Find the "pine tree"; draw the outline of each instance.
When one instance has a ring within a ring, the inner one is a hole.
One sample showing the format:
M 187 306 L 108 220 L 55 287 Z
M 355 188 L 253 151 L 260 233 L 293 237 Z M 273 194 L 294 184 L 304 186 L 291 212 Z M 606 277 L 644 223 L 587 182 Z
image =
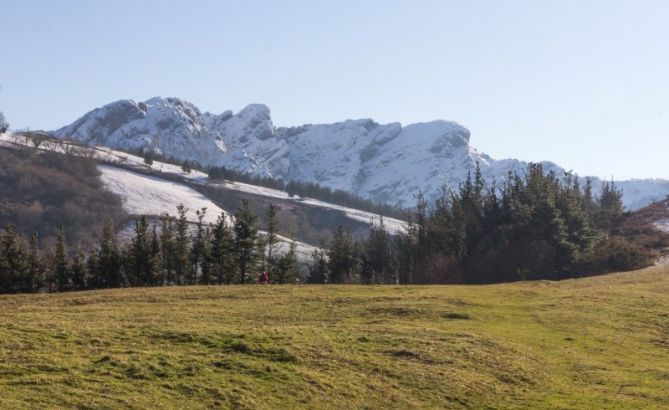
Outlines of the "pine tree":
M 311 255 L 311 261 L 308 265 L 309 271 L 309 276 L 307 279 L 307 283 L 318 284 L 323 284 L 327 282 L 328 268 L 327 258 L 326 254 L 325 245 L 322 241 L 317 249 L 314 249 Z
M 415 265 L 413 269 L 413 281 L 420 283 L 424 281 L 426 262 L 428 258 L 428 226 L 427 203 L 422 193 L 420 190 L 416 197 L 417 201 L 415 215 L 415 222 L 416 230 L 415 234 L 416 238 L 416 252 Z
M 202 208 L 201 210 L 196 210 L 198 221 L 196 225 L 196 232 L 193 238 L 191 247 L 190 258 L 190 269 L 192 277 L 190 279 L 191 284 L 198 284 L 198 273 L 201 273 L 203 267 L 208 259 L 207 250 L 206 234 L 204 224 L 204 219 L 206 215 L 206 208 Z M 206 266 L 203 270 L 207 270 Z M 209 281 L 207 277 L 205 281 Z
M 96 288 L 117 288 L 123 286 L 122 263 L 122 258 L 118 245 L 113 221 L 107 218 L 104 223 L 97 251 L 91 253 L 88 263 L 88 269 L 90 277 L 90 286 Z
M 616 188 L 615 183 L 612 181 L 603 183 L 598 200 L 599 210 L 596 215 L 596 222 L 599 227 L 605 229 L 610 230 L 617 226 L 620 221 L 623 214 L 622 192 Z
M 44 284 L 44 262 L 39 254 L 38 237 L 37 233 L 32 233 L 29 245 L 28 267 L 30 283 L 27 287 L 30 289 L 29 291 L 37 292 Z
M 2 112 L 0 112 L 0 134 L 4 133 L 9 129 L 9 125 L 6 120 Z
M 58 236 L 56 245 L 54 251 L 54 258 L 52 268 L 57 291 L 61 292 L 68 289 L 69 285 L 70 268 L 66 249 L 64 229 L 62 225 L 61 225 Z
M 270 276 L 272 275 L 274 253 L 273 255 L 277 235 L 278 227 L 276 215 L 276 209 L 274 205 L 270 204 L 268 208 L 267 220 L 268 218 L 267 227 L 266 243 L 267 245 L 267 254 L 266 261 L 263 268 L 269 272 Z
M 126 275 L 128 275 L 128 282 L 134 286 L 150 286 L 156 284 L 158 276 L 157 273 L 157 262 L 152 253 L 151 239 L 149 233 L 149 224 L 146 216 L 142 215 L 136 220 L 135 229 L 135 235 L 128 250 Z
M 212 267 L 212 272 L 218 284 L 229 284 L 233 281 L 237 274 L 237 262 L 235 256 L 235 242 L 230 228 L 227 224 L 225 214 L 220 214 L 214 227 L 211 242 L 210 258 Z
M 188 210 L 183 204 L 178 204 L 177 209 L 178 217 L 176 221 L 176 233 L 174 247 L 174 259 L 175 281 L 177 285 L 184 285 L 189 274 L 189 257 L 190 251 L 188 233 L 188 223 L 186 215 Z
M 26 284 L 29 272 L 28 261 L 28 252 L 25 245 L 25 241 L 16 232 L 13 225 L 7 224 L 5 228 L 4 232 L 0 238 L 0 292 L 5 293 L 9 293 L 30 291 L 26 289 Z
M 390 268 L 390 239 L 385 227 L 382 216 L 378 226 L 372 225 L 369 237 L 363 244 L 363 262 L 362 277 L 363 283 L 369 284 L 374 283 L 391 283 L 395 280 Z
M 214 274 L 212 262 L 211 250 L 212 236 L 213 234 L 210 223 L 209 226 L 205 229 L 204 233 L 203 248 L 203 254 L 200 266 L 200 283 L 206 285 L 210 284 L 214 284 L 218 281 Z
M 157 232 L 157 226 L 154 220 L 152 224 L 152 229 L 150 243 L 150 249 L 151 265 L 153 266 L 154 270 L 152 277 L 152 285 L 163 285 L 163 281 L 161 261 L 161 249 L 159 236 Z
M 592 190 L 592 178 L 588 177 L 586 179 L 586 183 L 584 187 L 583 192 L 581 203 L 582 209 L 588 218 L 591 218 L 594 214 L 597 206 Z
M 344 230 L 342 226 L 339 226 L 336 231 L 332 239 L 327 253 L 329 262 L 329 283 L 339 284 L 351 281 L 354 272 L 355 264 L 354 246 L 352 236 Z
M 174 218 L 165 213 L 161 218 L 160 249 L 160 261 L 162 276 L 161 281 L 163 285 L 172 284 L 176 283 L 176 275 L 175 271 L 176 267 L 176 247 L 174 235 Z
M 270 280 L 274 283 L 281 284 L 294 283 L 297 276 L 297 260 L 296 249 L 297 245 L 294 240 L 290 242 L 289 250 L 285 254 L 278 258 L 273 274 L 270 275 Z
M 74 290 L 81 290 L 86 288 L 87 272 L 86 258 L 83 253 L 80 252 L 72 258 L 70 269 L 70 275 L 72 286 Z
M 391 256 L 391 263 L 395 266 L 395 284 L 409 284 L 413 283 L 416 253 L 416 229 L 414 224 L 410 220 L 405 230 L 396 234 L 393 239 L 393 252 Z
M 151 150 L 149 150 L 144 153 L 144 164 L 150 167 L 153 165 L 155 153 Z
M 239 283 L 244 284 L 249 278 L 249 274 L 255 270 L 264 252 L 261 239 L 259 237 L 257 223 L 257 216 L 250 211 L 248 200 L 243 199 L 240 208 L 236 211 L 234 223 L 235 242 L 235 251 L 237 259 L 240 278 Z

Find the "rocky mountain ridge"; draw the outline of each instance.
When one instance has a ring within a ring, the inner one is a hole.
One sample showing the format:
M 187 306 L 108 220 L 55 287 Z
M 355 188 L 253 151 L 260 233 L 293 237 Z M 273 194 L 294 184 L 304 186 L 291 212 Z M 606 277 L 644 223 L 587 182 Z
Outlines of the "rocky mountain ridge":
M 93 110 L 73 123 L 53 132 L 57 137 L 124 150 L 148 149 L 167 156 L 196 161 L 204 165 L 218 165 L 261 176 L 269 176 L 289 180 L 311 181 L 335 189 L 342 189 L 373 200 L 402 206 L 414 206 L 416 193 L 422 191 L 428 199 L 439 195 L 443 186 L 456 187 L 479 162 L 485 180 L 501 182 L 511 172 L 523 172 L 527 163 L 516 159 L 496 160 L 470 146 L 470 131 L 454 122 L 440 120 L 403 126 L 399 123 L 379 124 L 370 119 L 348 120 L 331 124 L 307 124 L 295 127 L 274 127 L 268 106 L 252 103 L 237 113 L 226 111 L 218 115 L 200 111 L 195 105 L 182 99 L 156 97 L 146 101 L 120 100 Z M 617 183 L 623 189 L 625 205 L 632 210 L 655 200 L 663 199 L 669 192 L 669 180 L 631 180 Z M 552 162 L 543 162 L 545 168 L 560 173 L 565 171 Z M 595 190 L 601 183 L 600 179 L 594 179 Z

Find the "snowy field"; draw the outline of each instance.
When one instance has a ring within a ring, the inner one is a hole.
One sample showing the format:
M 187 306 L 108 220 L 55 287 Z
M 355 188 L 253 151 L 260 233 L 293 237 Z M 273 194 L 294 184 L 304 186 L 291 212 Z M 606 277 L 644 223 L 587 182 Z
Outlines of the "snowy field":
M 661 231 L 669 234 L 669 219 L 664 219 L 654 222 L 653 224 L 657 229 Z
M 182 202 L 188 210 L 187 217 L 190 222 L 197 222 L 197 216 L 195 211 L 204 208 L 208 209 L 204 220 L 207 223 L 215 223 L 220 214 L 228 214 L 206 197 L 191 188 L 181 184 L 115 167 L 100 164 L 98 168 L 102 174 L 101 178 L 106 188 L 124 198 L 124 209 L 131 215 L 161 215 L 165 213 L 176 216 L 176 206 Z
M 266 197 L 287 200 L 291 200 L 312 206 L 330 209 L 340 211 L 350 218 L 356 220 L 377 225 L 380 223 L 381 217 L 377 214 L 343 206 L 333 204 L 309 198 L 292 197 L 286 192 L 274 189 L 238 182 L 217 182 L 208 184 L 215 187 L 223 187 L 229 189 Z M 407 223 L 394 218 L 384 217 L 383 222 L 387 231 L 392 234 L 406 230 Z
M 195 211 L 204 208 L 208 208 L 203 222 L 214 224 L 221 213 L 225 214 L 229 223 L 231 220 L 231 216 L 207 198 L 188 186 L 135 172 L 106 165 L 99 165 L 98 168 L 102 174 L 101 178 L 106 188 L 124 198 L 123 208 L 131 215 L 149 215 L 158 216 L 164 214 L 176 216 L 176 206 L 181 202 L 188 209 L 187 218 L 190 222 L 197 222 L 197 216 Z M 298 260 L 303 261 L 309 260 L 310 256 L 316 247 L 295 240 L 297 245 L 296 249 Z M 283 253 L 288 251 L 290 244 L 294 240 L 278 235 L 278 252 Z M 129 225 L 128 230 L 133 227 Z
M 278 199 L 298 201 L 307 205 L 340 211 L 352 219 L 367 223 L 379 224 L 381 217 L 376 214 L 309 198 L 291 197 L 284 191 L 238 182 L 219 182 L 213 183 L 209 182 L 207 174 L 194 170 L 189 173 L 184 173 L 180 166 L 156 161 L 150 166 L 144 163 L 144 158 L 102 146 L 90 147 L 58 140 L 44 141 L 39 147 L 40 150 L 45 150 L 64 153 L 69 151 L 77 155 L 89 157 L 104 161 L 117 163 L 127 166 L 135 167 L 139 170 L 150 170 L 186 178 L 196 183 L 229 189 L 261 196 Z M 25 137 L 6 134 L 1 134 L 0 143 L 11 146 L 32 146 L 32 141 L 27 141 Z M 405 230 L 408 223 L 394 218 L 384 217 L 383 222 L 387 231 L 392 234 Z M 155 203 L 149 203 L 146 207 L 155 207 Z M 215 210 L 216 216 L 207 215 L 215 219 L 219 212 Z M 208 208 L 208 214 L 212 212 L 213 208 Z M 192 206 L 185 205 L 193 210 Z M 190 199 L 186 197 L 183 202 Z

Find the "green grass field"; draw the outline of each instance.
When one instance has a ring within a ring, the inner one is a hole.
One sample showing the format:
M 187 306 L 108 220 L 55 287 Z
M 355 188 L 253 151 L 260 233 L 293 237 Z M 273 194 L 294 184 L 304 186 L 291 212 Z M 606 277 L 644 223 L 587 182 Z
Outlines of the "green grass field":
M 44 295 L 0 296 L 0 408 L 193 408 L 216 407 L 249 408 L 639 408 L 669 408 L 669 268 L 655 269 L 576 280 L 485 286 L 256 286 L 147 288 Z

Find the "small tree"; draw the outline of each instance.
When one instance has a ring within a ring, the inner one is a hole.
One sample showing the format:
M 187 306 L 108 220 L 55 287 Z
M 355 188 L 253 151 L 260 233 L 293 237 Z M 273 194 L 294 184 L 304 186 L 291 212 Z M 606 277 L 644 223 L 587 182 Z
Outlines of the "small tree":
M 175 280 L 178 285 L 184 284 L 188 274 L 190 247 L 188 235 L 188 221 L 186 217 L 188 210 L 183 204 L 178 204 L 177 209 L 178 217 L 175 224 L 176 232 L 174 246 L 174 260 Z
M 135 228 L 135 235 L 128 251 L 127 266 L 126 273 L 130 284 L 136 286 L 142 286 L 153 285 L 157 280 L 157 262 L 152 253 L 152 247 L 148 220 L 145 215 L 141 215 L 136 221 Z
M 241 206 L 237 211 L 235 215 L 234 227 L 235 237 L 235 251 L 237 258 L 241 284 L 245 283 L 248 275 L 256 268 L 264 250 L 263 245 L 258 233 L 257 220 L 257 216 L 253 214 L 249 208 L 249 204 L 248 200 L 242 200 Z
M 283 255 L 278 259 L 272 275 L 269 279 L 274 283 L 282 284 L 289 283 L 293 283 L 297 275 L 297 264 L 296 249 L 297 245 L 295 241 L 291 241 L 289 251 Z
M 6 120 L 2 112 L 0 112 L 0 133 L 5 133 L 9 129 L 9 125 Z
M 192 277 L 190 279 L 191 284 L 198 284 L 198 274 L 204 273 L 207 277 L 202 279 L 205 283 L 209 281 L 208 275 L 209 269 L 203 265 L 206 265 L 208 258 L 208 243 L 207 241 L 208 233 L 205 228 L 204 219 L 206 215 L 206 207 L 196 211 L 196 213 L 198 220 L 196 227 L 196 231 L 192 241 L 190 256 L 190 268 Z
M 162 284 L 164 285 L 176 282 L 175 273 L 175 250 L 174 227 L 174 218 L 165 213 L 161 218 L 161 229 L 159 241 L 160 243 L 160 257 L 162 276 Z
M 67 289 L 70 273 L 65 241 L 64 229 L 61 224 L 54 253 L 53 267 L 52 268 L 58 291 L 63 291 Z
M 311 262 L 309 265 L 309 276 L 307 280 L 309 283 L 316 284 L 322 284 L 326 283 L 327 279 L 327 274 L 328 266 L 326 252 L 324 248 L 325 246 L 322 242 L 320 247 L 312 252 L 311 258 Z
M 237 269 L 236 261 L 234 256 L 235 246 L 233 235 L 230 228 L 227 224 L 225 214 L 221 214 L 218 218 L 217 222 L 213 229 L 210 250 L 210 259 L 212 267 L 212 273 L 219 284 L 230 284 L 235 276 Z
M 118 247 L 114 225 L 112 219 L 106 219 L 104 223 L 98 248 L 96 252 L 91 253 L 88 260 L 90 279 L 89 286 L 99 288 L 112 287 L 110 288 L 120 287 L 123 282 L 122 274 L 121 270 L 122 266 L 121 254 Z
M 273 260 L 274 256 L 273 253 L 276 242 L 277 232 L 278 228 L 276 214 L 276 207 L 270 203 L 268 210 L 267 219 L 268 217 L 267 228 L 267 234 L 266 238 L 267 250 L 267 256 L 265 264 L 264 269 L 272 273 L 273 266 L 274 262 Z
M 78 254 L 73 257 L 70 269 L 70 274 L 73 287 L 76 290 L 86 289 L 87 272 L 87 268 L 86 259 L 83 253 L 79 252 Z
M 332 239 L 327 254 L 329 261 L 329 283 L 345 283 L 353 279 L 352 276 L 355 271 L 355 245 L 352 237 L 350 233 L 344 230 L 343 226 L 339 226 Z
M 144 153 L 144 164 L 150 167 L 152 164 L 153 166 L 154 159 L 154 155 L 153 151 L 150 150 Z
M 29 243 L 28 268 L 29 266 L 30 287 L 31 291 L 38 291 L 43 286 L 44 278 L 44 264 L 42 259 L 39 254 L 38 243 L 38 237 L 37 233 L 33 233 Z

